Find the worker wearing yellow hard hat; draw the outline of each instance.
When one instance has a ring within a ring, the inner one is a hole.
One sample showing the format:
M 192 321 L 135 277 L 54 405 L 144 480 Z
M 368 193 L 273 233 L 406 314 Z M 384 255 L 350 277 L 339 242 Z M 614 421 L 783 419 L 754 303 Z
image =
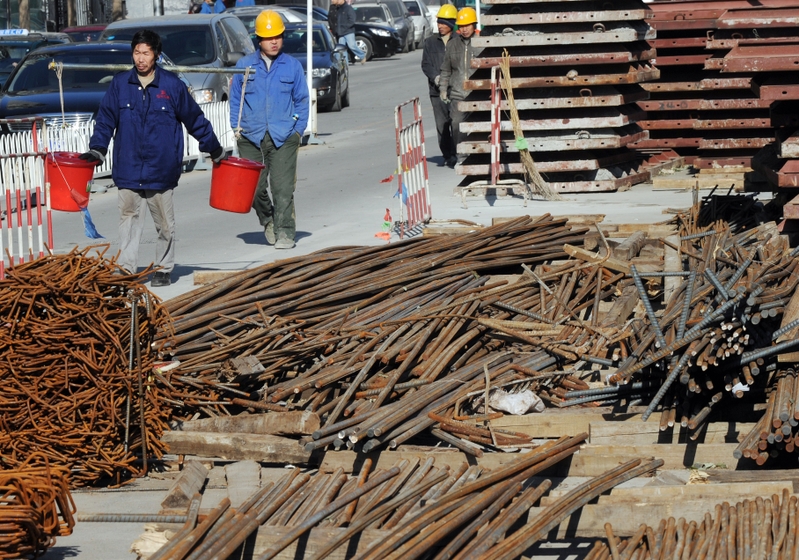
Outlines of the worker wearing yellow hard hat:
M 297 59 L 282 52 L 285 26 L 280 14 L 266 9 L 255 20 L 255 32 L 259 45 L 258 52 L 242 57 L 236 64 L 236 68 L 250 68 L 245 89 L 243 74 L 233 75 L 230 91 L 230 123 L 237 136 L 237 146 L 241 157 L 261 163 L 265 166 L 259 178 L 253 205 L 264 232 L 266 242 L 278 249 L 294 248 L 296 228 L 294 198 L 298 149 L 308 121 L 309 113 L 309 93 L 303 68 Z
M 440 73 L 447 43 L 452 40 L 458 10 L 451 4 L 443 4 L 437 14 L 437 22 L 438 34 L 429 37 L 424 43 L 421 67 L 428 80 L 429 92 L 435 120 L 439 148 L 442 155 L 441 166 L 446 165 L 453 168 L 457 161 L 454 139 L 452 131 L 452 120 L 450 114 L 450 104 L 443 101 L 440 97 L 439 91 Z
M 465 135 L 460 131 L 460 126 L 468 117 L 470 113 L 461 110 L 459 102 L 464 100 L 467 94 L 464 84 L 469 75 L 470 64 L 473 57 L 473 48 L 470 40 L 476 32 L 477 14 L 473 8 L 465 7 L 458 11 L 455 20 L 460 32 L 447 42 L 441 69 L 439 83 L 439 96 L 442 102 L 450 104 L 450 114 L 452 121 L 452 130 L 457 153 L 459 145 L 465 140 Z M 463 163 L 464 156 L 457 156 L 458 163 Z

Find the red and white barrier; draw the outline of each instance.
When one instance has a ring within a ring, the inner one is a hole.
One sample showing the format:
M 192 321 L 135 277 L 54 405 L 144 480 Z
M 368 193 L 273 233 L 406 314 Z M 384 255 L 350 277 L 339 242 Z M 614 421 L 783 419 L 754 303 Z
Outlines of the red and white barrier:
M 428 173 L 424 142 L 424 137 L 420 101 L 417 97 L 398 105 L 395 109 L 395 122 L 398 165 L 398 189 L 400 200 L 400 237 L 404 236 L 405 229 L 410 229 L 431 219 L 431 209 L 429 191 Z M 402 108 L 410 108 L 413 116 L 408 124 L 403 123 Z
M 44 160 L 46 155 L 46 127 L 43 119 L 39 118 L 29 119 L 0 119 L 0 123 L 12 123 L 33 122 L 29 144 L 17 147 L 16 153 L 0 153 L 0 204 L 3 210 L 3 226 L 0 232 L 0 278 L 4 278 L 6 267 L 43 257 L 46 249 L 53 248 L 53 233 L 47 180 L 45 176 Z M 43 203 L 48 200 L 47 208 L 43 211 Z

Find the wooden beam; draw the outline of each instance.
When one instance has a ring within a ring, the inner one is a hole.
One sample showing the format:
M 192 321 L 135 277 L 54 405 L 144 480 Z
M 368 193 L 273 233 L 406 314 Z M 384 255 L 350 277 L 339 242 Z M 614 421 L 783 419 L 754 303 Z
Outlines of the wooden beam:
M 677 428 L 671 430 L 661 431 L 657 422 L 643 422 L 639 420 L 626 422 L 591 422 L 588 427 L 589 443 L 597 445 L 611 445 L 622 441 L 626 445 L 642 445 L 676 443 L 688 443 L 689 431 Z M 756 425 L 753 423 L 724 422 L 714 422 L 708 424 L 702 444 L 728 443 L 738 442 Z
M 665 253 L 664 260 L 664 271 L 673 272 L 679 272 L 683 270 L 681 257 L 678 251 L 674 249 L 669 245 L 664 244 L 664 249 Z M 682 279 L 678 277 L 664 277 L 664 291 L 663 298 L 664 302 L 668 302 L 676 291 L 681 283 Z M 680 247 L 680 241 L 678 235 L 672 235 L 665 238 L 672 246 Z
M 209 284 L 228 279 L 230 277 L 243 271 L 241 270 L 199 270 L 193 272 L 193 281 L 194 285 L 200 285 Z
M 641 414 L 633 414 L 615 417 L 611 414 L 599 414 L 591 412 L 587 413 L 579 412 L 575 409 L 574 413 L 563 411 L 552 413 L 548 410 L 543 413 L 518 416 L 508 415 L 490 422 L 492 427 L 507 429 L 527 434 L 534 438 L 547 438 L 554 439 L 564 436 L 572 436 L 582 433 L 588 433 L 593 423 L 601 423 L 612 419 L 614 424 L 618 422 L 622 424 L 628 421 L 640 421 Z
M 239 461 L 225 466 L 225 475 L 227 482 L 227 487 L 228 497 L 231 503 L 231 507 L 237 508 L 256 492 L 260 488 L 261 474 L 261 469 L 260 464 L 254 461 Z
M 241 433 L 283 435 L 309 435 L 320 428 L 321 424 L 317 414 L 309 411 L 288 411 L 286 412 L 271 412 L 252 414 L 242 414 L 235 416 L 223 416 L 183 422 L 178 425 L 177 430 L 187 432 Z
M 613 249 L 612 253 L 613 257 L 622 261 L 629 261 L 634 257 L 638 256 L 642 248 L 647 237 L 646 233 L 642 231 L 636 231 L 616 247 Z
M 572 257 L 594 264 L 600 264 L 605 268 L 618 272 L 622 272 L 626 274 L 630 274 L 630 268 L 628 264 L 612 257 L 606 258 L 596 253 L 593 253 L 569 244 L 564 244 L 563 248 L 566 253 Z
M 184 464 L 183 469 L 180 474 L 175 480 L 161 504 L 162 509 L 186 509 L 195 493 L 201 492 L 208 475 L 208 469 L 197 461 L 189 461 Z
M 311 454 L 298 444 L 296 440 L 270 435 L 239 433 L 223 434 L 207 432 L 188 432 L 170 431 L 163 434 L 162 441 L 168 446 L 171 453 L 212 457 L 230 460 L 253 460 L 264 463 L 297 463 L 304 464 L 310 462 Z
M 609 311 L 601 318 L 600 327 L 607 328 L 622 325 L 627 320 L 634 310 L 640 299 L 637 289 L 634 285 L 628 285 L 623 288 L 622 293 L 613 303 Z

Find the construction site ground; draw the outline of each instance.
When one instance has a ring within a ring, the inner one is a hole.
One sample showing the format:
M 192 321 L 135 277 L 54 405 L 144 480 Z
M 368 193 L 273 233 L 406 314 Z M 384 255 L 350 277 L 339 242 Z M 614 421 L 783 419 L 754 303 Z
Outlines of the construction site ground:
M 622 192 L 567 195 L 557 202 L 509 196 L 460 196 L 458 175 L 441 163 L 425 81 L 419 68 L 421 51 L 353 68 L 351 75 L 351 106 L 340 113 L 320 114 L 318 129 L 322 144 L 305 147 L 300 151 L 296 197 L 298 240 L 293 250 L 279 251 L 266 244 L 255 214 L 228 214 L 209 207 L 210 170 L 196 170 L 184 174 L 174 196 L 177 219 L 177 262 L 171 286 L 151 290 L 164 301 L 194 289 L 197 273 L 253 268 L 267 262 L 338 246 L 376 245 L 385 242 L 374 236 L 381 231 L 387 209 L 395 221 L 399 219 L 393 108 L 398 103 L 418 95 L 422 98 L 433 222 L 429 231 L 438 234 L 470 227 L 467 222 L 488 226 L 495 220 L 524 215 L 595 215 L 606 224 L 652 224 L 670 219 L 673 210 L 688 208 L 693 203 L 689 180 L 682 181 L 681 189 L 656 189 L 650 181 Z M 666 462 L 655 477 L 632 479 L 561 526 L 560 535 L 576 537 L 557 548 L 536 550 L 536 557 L 566 558 L 583 556 L 612 514 L 613 527 L 620 535 L 644 522 L 656 526 L 661 518 L 691 515 L 696 520 L 714 504 L 794 490 L 799 471 L 784 471 L 779 477 L 760 471 L 735 473 L 732 455 L 738 433 L 750 430 L 751 424 L 710 424 L 703 445 L 681 439 L 677 428 L 671 445 L 664 445 L 656 418 L 644 424 L 637 413 L 615 418 L 624 422 L 605 422 L 609 409 L 565 410 L 511 419 L 505 425 L 539 438 L 589 433 L 589 445 L 552 475 L 553 496 L 632 457 L 660 457 Z M 163 470 L 118 489 L 77 489 L 73 494 L 79 514 L 110 513 L 156 513 L 178 474 L 178 455 L 167 455 Z M 130 546 L 145 532 L 143 523 L 78 523 L 72 536 L 61 538 L 43 557 L 48 560 L 78 558 L 89 560 L 135 558 Z M 105 240 L 87 240 L 79 214 L 57 213 L 54 218 L 55 253 L 64 253 L 76 246 L 110 243 L 109 255 L 117 251 L 117 195 L 109 180 L 97 181 L 90 205 L 91 216 Z M 202 510 L 214 507 L 229 492 L 223 469 L 228 462 L 203 459 L 211 469 L 204 491 Z M 354 453 L 327 451 L 320 469 L 352 468 Z M 155 256 L 155 232 L 150 221 L 145 228 L 140 254 L 140 266 Z M 428 450 L 402 447 L 396 451 L 382 453 L 380 465 L 389 467 L 400 454 L 425 454 Z M 436 451 L 436 465 L 465 461 L 467 456 L 457 451 Z M 261 480 L 271 480 L 285 472 L 285 467 L 271 465 L 261 470 Z M 498 465 L 511 454 L 487 454 L 477 464 Z M 295 558 L 294 545 L 278 558 Z M 763 192 L 758 197 L 766 203 L 772 195 Z M 647 486 L 634 492 L 624 488 Z

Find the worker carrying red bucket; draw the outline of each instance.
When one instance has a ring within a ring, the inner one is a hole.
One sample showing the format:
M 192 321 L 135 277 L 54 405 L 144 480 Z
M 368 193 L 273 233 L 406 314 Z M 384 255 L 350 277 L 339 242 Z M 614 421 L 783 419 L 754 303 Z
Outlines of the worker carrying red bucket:
M 162 49 L 160 35 L 150 30 L 140 30 L 133 36 L 132 43 L 134 69 L 115 75 L 99 107 L 89 151 L 79 157 L 87 161 L 104 161 L 110 141 L 114 138 L 114 162 L 112 172 L 113 181 L 118 188 L 120 253 L 117 262 L 124 270 L 135 273 L 137 269 L 138 251 L 144 223 L 144 206 L 148 207 L 158 234 L 155 265 L 160 268 L 151 279 L 151 286 L 170 286 L 175 257 L 175 222 L 172 191 L 177 186 L 183 166 L 184 146 L 182 126 L 199 142 L 200 151 L 209 153 L 215 164 L 228 157 L 201 109 L 178 76 L 156 65 Z

